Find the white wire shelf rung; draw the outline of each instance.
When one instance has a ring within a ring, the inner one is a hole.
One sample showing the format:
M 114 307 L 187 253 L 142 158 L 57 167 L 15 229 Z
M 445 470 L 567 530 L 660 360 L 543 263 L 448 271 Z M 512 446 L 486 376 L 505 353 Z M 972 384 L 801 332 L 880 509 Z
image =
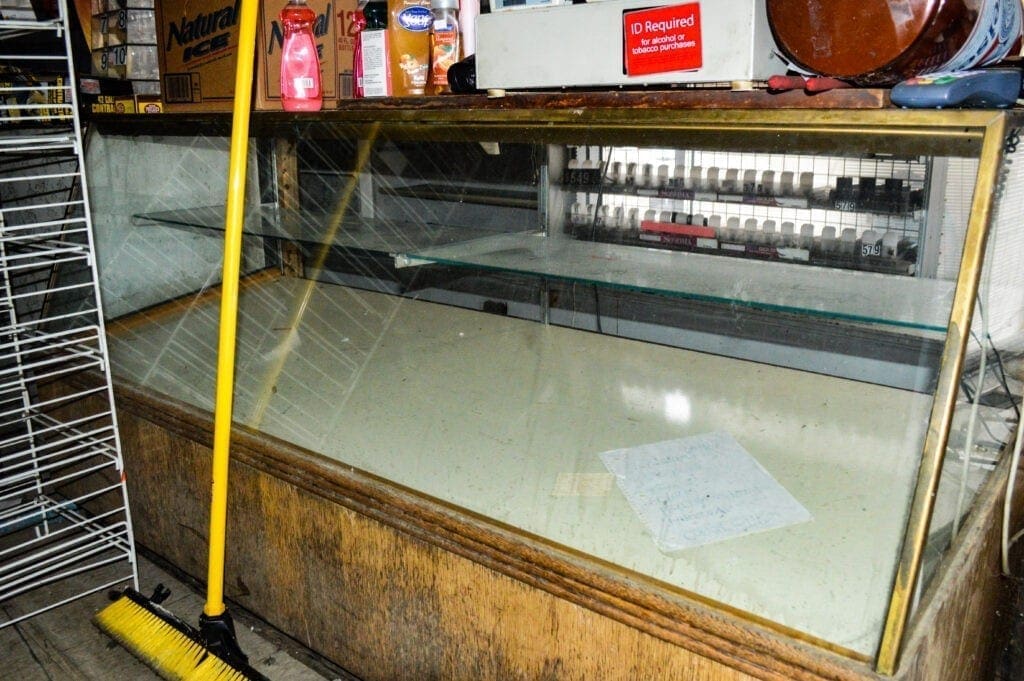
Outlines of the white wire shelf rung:
M 62 19 L 39 20 L 13 19 L 0 19 L 0 36 L 9 31 L 34 32 L 38 31 L 62 33 L 64 29 Z
M 10 523 L 7 532 L 29 530 L 36 536 L 0 553 L 0 582 L 31 573 L 41 560 L 60 560 L 70 552 L 101 539 L 120 549 L 127 549 L 127 543 L 122 538 L 125 523 L 123 509 L 113 509 L 92 517 L 78 513 L 76 504 L 66 501 L 58 501 L 43 494 L 22 507 L 24 513 L 16 518 L 17 524 Z M 106 491 L 117 490 L 116 486 L 111 486 Z
M 69 312 L 62 312 L 58 314 L 51 313 L 41 317 L 23 320 L 10 326 L 9 330 L 16 332 L 29 329 L 36 329 L 41 326 L 66 322 L 74 319 L 88 317 L 96 320 L 98 313 L 98 308 L 90 306 L 85 306 Z M 42 290 L 37 292 L 37 295 L 47 295 L 51 290 Z
M 112 560 L 119 560 L 123 558 L 123 551 L 107 537 L 100 534 L 90 533 L 74 537 L 59 546 L 60 552 L 46 557 L 32 556 L 32 564 L 5 576 L 0 565 L 0 601 L 23 592 L 28 588 L 34 588 L 47 581 L 46 577 L 61 578 L 59 571 L 74 567 L 78 569 L 91 569 Z M 114 550 L 114 555 L 103 562 L 90 566 L 81 564 L 84 560 Z M 121 531 L 126 532 L 125 526 L 121 526 Z
M 19 119 L 23 120 L 26 118 L 18 112 L 38 111 L 43 108 L 46 112 L 55 117 L 70 117 L 72 113 L 70 104 L 51 102 L 46 103 L 12 104 L 0 105 L 0 112 L 8 112 L 8 116 L 12 113 Z
M 105 456 L 87 466 L 80 467 L 62 475 L 43 479 L 38 477 L 24 478 L 17 483 L 5 488 L 0 486 L 0 501 L 6 504 L 39 494 L 43 491 L 53 492 L 59 487 L 101 472 L 108 469 L 116 470 L 118 466 L 117 456 Z M 14 526 L 9 522 L 0 523 L 0 528 Z
M 98 343 L 98 328 L 94 326 L 75 329 L 65 329 L 49 332 L 36 329 L 27 329 L 19 331 L 0 332 L 0 358 L 12 352 L 20 352 L 22 356 L 39 352 L 51 351 L 78 344 L 84 346 L 91 343 Z M 24 367 L 27 363 L 19 361 L 20 365 Z M 0 370 L 0 377 L 4 374 Z
M 73 459 L 81 452 L 120 464 L 113 429 L 112 412 L 100 412 L 69 422 L 62 422 L 46 414 L 32 414 L 23 420 L 24 427 L 13 436 L 7 437 L 0 445 L 0 452 L 5 472 L 4 477 L 0 478 L 0 494 L 8 497 L 14 494 L 13 485 L 23 479 L 15 470 L 18 463 L 28 460 L 35 470 L 45 465 L 54 454 L 63 454 Z M 9 480 L 6 471 L 13 471 Z
M 8 271 L 20 276 L 45 269 L 60 265 L 69 265 L 74 263 L 89 264 L 90 258 L 87 249 L 82 248 L 68 249 L 63 253 L 59 254 L 48 253 L 44 255 L 30 253 L 28 257 L 20 259 L 14 264 L 7 267 Z M 13 300 L 17 300 L 21 293 L 9 297 Z M 92 286 L 91 281 L 87 285 Z
M 101 355 L 94 353 L 79 353 L 71 357 L 76 361 L 67 361 L 67 357 L 61 363 L 48 366 L 46 371 L 36 370 L 29 378 L 33 381 L 47 381 L 75 374 L 92 369 L 101 369 L 106 366 Z M 0 385 L 0 393 L 20 384 L 21 377 L 17 376 L 5 383 Z
M 15 389 L 27 381 L 33 382 L 50 380 L 75 374 L 91 369 L 103 369 L 106 365 L 100 347 L 89 347 L 78 342 L 53 349 L 39 347 L 38 352 L 28 353 L 23 359 L 32 360 L 21 364 L 0 368 L 0 394 Z
M 74 139 L 67 135 L 53 136 L 44 136 L 35 137 L 21 136 L 13 138 L 0 139 L 0 153 L 23 154 L 27 152 L 36 152 L 36 153 L 62 150 L 76 150 Z
M 36 224 L 40 231 L 36 232 L 28 231 L 12 235 L 5 229 L 0 231 L 0 241 L 4 242 L 12 253 L 7 256 L 7 262 L 16 262 L 15 267 L 26 260 L 39 260 L 46 264 L 50 264 L 62 256 L 72 255 L 78 258 L 85 258 L 88 263 L 89 250 L 85 244 L 79 244 L 72 241 L 63 241 L 59 238 L 66 235 L 70 237 L 86 231 L 83 227 L 42 231 L 42 228 L 57 225 L 83 225 L 87 223 L 84 217 L 71 217 L 67 219 Z
M 67 497 L 67 482 L 80 479 L 82 475 L 66 475 L 58 484 L 66 486 L 61 490 L 50 489 L 51 485 L 23 486 L 18 490 L 11 489 L 3 498 L 3 509 L 0 513 L 0 534 L 8 533 L 28 525 L 38 526 L 34 519 L 36 506 L 45 498 L 56 511 L 96 505 L 96 501 L 109 497 L 114 490 L 120 492 L 123 474 L 119 466 L 114 466 L 106 470 L 104 465 L 89 467 L 86 474 L 98 473 L 108 478 L 86 488 L 76 487 L 79 491 L 72 497 Z M 0 557 L 18 551 L 17 546 L 0 551 Z M 49 533 L 51 529 L 45 523 L 37 527 Z M 59 505 L 54 499 L 61 497 Z
M 57 580 L 122 560 L 130 560 L 129 551 L 123 547 L 129 546 L 127 522 L 121 522 L 117 526 L 103 527 L 91 523 L 79 527 L 78 531 L 66 536 L 55 546 L 44 545 L 20 559 L 16 569 L 7 569 L 7 565 L 0 565 L 0 602 Z
M 63 55 L 35 54 L 21 54 L 4 53 L 0 55 L 0 61 L 16 61 L 39 62 L 48 61 L 63 62 L 67 62 L 67 57 Z
M 21 451 L 31 446 L 36 447 L 36 452 L 44 452 L 49 449 L 67 446 L 79 441 L 92 441 L 103 434 L 94 428 L 83 430 L 85 426 L 98 420 L 105 421 L 111 417 L 112 411 L 98 411 L 74 419 L 63 421 L 44 413 L 30 413 L 23 420 L 26 427 L 25 431 L 0 441 L 0 451 Z
M 112 450 L 112 431 L 105 440 L 82 442 L 72 438 L 63 438 L 56 440 L 42 440 L 31 435 L 13 443 L 14 446 L 5 449 L 2 458 L 4 465 L 4 474 L 0 479 L 0 489 L 6 496 L 13 496 L 21 484 L 30 479 L 34 480 L 40 488 L 54 478 L 52 474 L 65 466 L 72 466 L 96 457 L 116 460 L 116 452 Z M 67 457 L 66 461 L 61 457 Z
M 29 529 L 33 529 L 34 537 L 17 545 L 12 545 L 0 551 L 0 573 L 18 568 L 26 562 L 24 557 L 27 553 L 36 556 L 54 552 L 54 547 L 84 529 L 97 536 L 102 536 L 127 549 L 127 544 L 122 543 L 117 528 L 124 518 L 124 509 L 115 507 L 95 514 L 85 513 L 79 510 L 79 504 L 91 499 L 60 499 L 43 494 L 30 499 L 18 505 L 17 521 L 9 521 L 7 532 Z M 109 485 L 102 489 L 103 494 L 119 491 L 119 485 Z M 62 519 L 60 523 L 48 522 L 58 518 Z
M 64 122 L 68 123 L 73 121 L 73 112 L 69 113 L 63 113 L 50 115 L 46 114 L 42 114 L 33 116 L 21 116 L 18 118 L 19 122 L 24 123 L 30 122 L 51 124 L 57 122 Z M 41 105 L 37 108 L 44 108 L 50 105 Z
M 84 201 L 80 199 L 74 200 L 35 204 L 31 206 L 22 206 L 0 207 L 0 216 L 10 216 L 23 211 L 32 211 L 56 209 L 75 210 L 84 208 Z M 4 232 L 9 233 L 35 228 L 36 224 L 29 223 L 25 224 L 13 225 L 9 224 L 3 226 Z
M 27 395 L 10 393 L 12 397 L 5 399 L 4 393 L 0 392 L 0 427 L 22 421 L 27 411 L 43 411 L 61 405 L 67 404 L 80 399 L 93 396 L 103 396 L 107 389 L 105 385 L 101 385 L 69 395 L 62 395 L 46 400 L 39 400 L 37 395 L 31 393 Z
M 64 580 L 76 575 L 98 569 L 107 565 L 122 561 L 134 562 L 129 555 L 115 550 L 105 541 L 99 541 L 90 551 L 77 556 L 72 560 L 65 561 L 45 572 L 38 572 L 32 576 L 30 581 L 19 588 L 0 591 L 0 602 L 30 591 L 54 582 Z M 133 575 L 128 575 L 117 581 L 127 581 L 133 579 Z M 0 622 L 0 629 L 15 622 Z M 90 563 L 82 562 L 87 558 L 91 558 Z M 95 555 L 103 551 L 105 555 Z M 5 586 L 0 582 L 0 590 Z M 58 573 L 57 568 L 62 568 Z
M 55 85 L 33 84 L 35 85 L 25 86 L 0 87 L 0 92 L 6 93 L 13 92 L 35 92 L 46 93 L 60 91 L 68 91 L 68 85 Z
M 13 232 L 6 228 L 1 232 L 0 236 L 12 251 L 8 258 L 26 257 L 73 252 L 86 252 L 86 244 L 65 241 L 60 239 L 61 231 L 46 230 L 66 224 L 83 224 L 87 220 L 82 216 L 70 216 L 56 220 L 42 221 L 30 225 L 26 225 L 24 230 Z
M 79 177 L 79 173 L 77 170 L 72 172 L 52 173 L 26 176 L 14 174 L 7 176 L 0 176 L 0 183 L 8 184 L 12 183 L 35 182 L 41 182 L 55 180 L 65 180 Z
M 0 229 L 0 239 L 17 248 L 26 247 L 41 247 L 48 243 L 61 243 L 59 239 L 78 234 L 85 234 L 87 230 L 87 221 L 85 217 L 77 216 L 71 216 L 62 219 L 37 222 L 30 225 L 8 226 Z
M 44 296 L 59 292 L 67 292 L 85 289 L 93 290 L 95 286 L 90 282 L 84 282 L 82 283 L 56 287 L 42 288 L 26 292 L 8 296 L 8 300 L 14 302 L 40 296 Z M 81 259 L 69 259 L 61 262 L 75 262 Z
M 71 215 L 65 218 L 42 221 L 26 225 L 8 226 L 0 229 L 0 239 L 16 247 L 21 247 L 21 245 L 52 241 L 59 243 L 62 238 L 77 234 L 85 234 L 87 230 L 87 222 L 86 217 Z
M 95 472 L 118 460 L 113 444 L 113 433 L 111 428 L 107 443 L 80 443 L 73 447 L 53 451 L 47 456 L 26 457 L 26 451 L 9 457 L 10 465 L 5 467 L 4 475 L 0 479 L 0 494 L 13 498 L 16 492 L 20 493 L 24 491 L 24 485 L 30 482 L 36 485 L 49 487 L 80 476 L 83 471 Z M 71 469 L 70 473 L 58 474 L 65 469 Z M 90 461 L 96 462 L 89 466 Z
M 110 589 L 115 586 L 134 581 L 135 560 L 128 555 L 128 572 L 98 585 L 63 599 L 48 603 L 44 606 L 31 611 L 19 614 L 5 621 L 0 621 L 0 629 L 14 625 L 48 611 L 62 606 L 90 595 Z
M 32 480 L 42 486 L 61 481 L 65 474 L 61 474 L 64 468 L 75 468 L 71 473 L 76 473 L 88 467 L 89 462 L 94 460 L 101 469 L 110 461 L 117 461 L 112 429 L 108 428 L 109 434 L 105 441 L 79 442 L 63 448 L 45 448 L 49 453 L 41 456 L 38 449 L 23 449 L 3 457 L 6 461 L 4 475 L 0 479 L 0 489 L 6 495 L 11 495 L 27 481 Z

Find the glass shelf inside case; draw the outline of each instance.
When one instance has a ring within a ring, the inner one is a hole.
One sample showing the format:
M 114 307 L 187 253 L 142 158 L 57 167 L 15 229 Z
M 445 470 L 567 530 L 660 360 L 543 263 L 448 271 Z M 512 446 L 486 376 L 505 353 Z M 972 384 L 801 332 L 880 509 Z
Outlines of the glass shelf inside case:
M 261 204 L 246 211 L 243 227 L 245 234 L 307 245 L 330 244 L 337 247 L 362 249 L 395 255 L 412 249 L 419 249 L 465 241 L 479 236 L 480 229 L 447 225 L 427 224 L 409 221 L 364 219 L 349 216 L 340 224 L 331 214 L 321 211 L 287 211 L 274 204 Z M 207 230 L 224 230 L 225 207 L 220 205 L 191 208 L 140 213 L 133 215 L 132 220 L 139 225 L 154 223 Z
M 935 279 L 897 279 L 883 274 L 792 265 L 760 266 L 745 260 L 645 247 L 633 247 L 560 238 L 539 233 L 519 233 L 455 243 L 401 254 L 396 261 L 402 266 L 431 262 L 529 274 L 568 281 L 740 306 L 941 332 L 946 328 L 954 283 Z

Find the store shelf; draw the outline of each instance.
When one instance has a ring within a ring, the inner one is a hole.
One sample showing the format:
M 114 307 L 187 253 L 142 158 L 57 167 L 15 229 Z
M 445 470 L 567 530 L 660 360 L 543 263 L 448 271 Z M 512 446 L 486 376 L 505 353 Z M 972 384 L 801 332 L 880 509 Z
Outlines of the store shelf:
M 906 206 L 891 209 L 857 206 L 843 207 L 830 200 L 830 192 L 834 192 L 834 187 L 819 187 L 806 194 L 770 194 L 751 192 L 685 189 L 672 187 L 641 187 L 625 185 L 563 183 L 561 190 L 569 192 L 663 199 L 675 201 L 699 201 L 724 204 L 793 208 L 801 210 L 817 209 L 856 213 L 866 213 L 890 217 L 913 218 L 918 217 L 921 206 L 921 193 L 919 189 L 915 196 L 916 203 L 912 205 L 909 197 Z
M 406 198 L 440 201 L 451 201 L 463 203 L 532 209 L 537 209 L 537 198 L 535 189 L 520 189 L 451 183 L 416 183 L 402 186 L 397 185 L 383 186 L 380 191 L 385 195 Z
M 25 430 L 0 442 L 0 451 L 7 452 L 0 457 L 4 464 L 0 502 L 17 500 L 27 495 L 33 498 L 44 490 L 51 491 L 78 479 L 117 465 L 117 454 L 113 429 L 109 423 L 96 422 L 111 414 L 100 414 L 69 423 L 64 423 L 36 412 L 25 419 Z
M 348 219 L 334 230 L 329 227 L 330 215 L 304 212 L 290 219 L 269 203 L 246 215 L 244 229 L 247 234 L 310 244 L 330 243 L 333 247 L 366 249 L 394 256 L 399 268 L 432 263 L 536 275 L 568 281 L 736 305 L 937 332 L 945 331 L 954 287 L 952 282 L 920 279 L 904 282 L 870 272 L 827 270 L 811 266 L 774 263 L 768 268 L 739 259 L 546 237 L 542 233 L 524 232 L 488 235 L 480 229 L 401 222 Z M 136 214 L 132 220 L 204 229 L 223 230 L 223 207 L 213 206 L 190 209 Z M 730 296 L 722 296 L 720 291 L 732 291 Z M 836 277 L 843 283 L 835 287 Z
M 0 392 L 15 389 L 24 382 L 25 373 L 30 372 L 34 380 L 52 380 L 90 369 L 100 369 L 105 365 L 96 329 L 88 330 L 75 329 L 56 333 L 21 332 L 13 339 L 0 345 L 0 352 L 8 353 L 7 357 L 18 355 L 20 362 L 0 369 Z
M 776 263 L 769 267 L 739 259 L 553 238 L 535 233 L 503 235 L 401 254 L 396 262 L 406 266 L 428 263 L 479 267 L 492 270 L 533 274 L 551 278 L 713 302 L 938 332 L 946 330 L 954 289 L 953 282 L 939 280 L 894 278 L 879 274 Z
M 105 589 L 132 579 L 131 567 L 133 551 L 129 526 L 118 509 L 98 514 L 85 514 L 79 505 L 90 500 L 86 497 L 67 499 L 41 495 L 26 503 L 17 505 L 0 512 L 0 535 L 31 532 L 31 538 L 13 546 L 0 550 L 0 602 L 44 585 L 49 584 L 114 563 L 124 562 L 128 567 L 112 580 L 92 585 L 87 591 L 56 603 L 54 607 L 84 595 Z M 95 490 L 91 496 L 116 493 L 117 485 Z M 13 624 L 37 613 L 30 613 L 11 620 L 5 624 Z
M 335 247 L 354 248 L 394 255 L 409 251 L 465 241 L 480 236 L 480 229 L 389 220 L 368 220 L 346 216 L 342 222 L 332 227 L 332 215 L 322 212 L 283 212 L 275 204 L 265 204 L 246 213 L 243 227 L 245 234 L 267 237 L 305 244 L 329 244 Z M 131 217 L 136 224 L 155 223 L 208 230 L 224 230 L 224 206 L 209 206 L 196 208 L 136 214 Z
M 90 215 L 65 0 L 54 5 L 59 17 L 42 21 L 0 19 L 0 65 L 9 73 L 8 84 L 0 87 L 0 400 L 0 606 L 0 629 L 92 593 L 120 584 L 138 584 L 106 345 L 91 233 Z M 59 389 L 69 377 L 88 374 L 87 387 Z M 7 607 L 29 591 L 38 605 L 31 608 Z M 119 573 L 112 582 L 110 570 L 97 571 L 107 565 Z M 72 405 L 77 416 L 67 416 Z

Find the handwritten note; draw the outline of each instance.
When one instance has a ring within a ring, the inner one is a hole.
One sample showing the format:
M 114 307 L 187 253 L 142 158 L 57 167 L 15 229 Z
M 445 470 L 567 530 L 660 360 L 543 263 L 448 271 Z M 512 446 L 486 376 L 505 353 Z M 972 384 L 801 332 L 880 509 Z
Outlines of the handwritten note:
M 646 525 L 659 549 L 671 552 L 812 520 L 811 514 L 784 488 L 727 432 L 712 432 L 696 436 L 604 452 L 600 456 L 607 469 L 615 476 L 617 484 L 631 506 Z

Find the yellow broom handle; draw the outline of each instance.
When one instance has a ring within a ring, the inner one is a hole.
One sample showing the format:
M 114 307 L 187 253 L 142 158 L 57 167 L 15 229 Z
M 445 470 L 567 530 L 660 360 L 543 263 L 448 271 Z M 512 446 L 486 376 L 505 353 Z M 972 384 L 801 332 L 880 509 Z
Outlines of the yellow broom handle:
M 244 212 L 250 107 L 259 0 L 242 0 L 235 84 L 228 178 L 221 308 L 219 329 L 217 379 L 215 401 L 207 597 L 204 611 L 207 616 L 220 616 L 225 610 L 223 599 L 226 522 L 230 436 L 231 432 L 233 387 L 242 232 Z

